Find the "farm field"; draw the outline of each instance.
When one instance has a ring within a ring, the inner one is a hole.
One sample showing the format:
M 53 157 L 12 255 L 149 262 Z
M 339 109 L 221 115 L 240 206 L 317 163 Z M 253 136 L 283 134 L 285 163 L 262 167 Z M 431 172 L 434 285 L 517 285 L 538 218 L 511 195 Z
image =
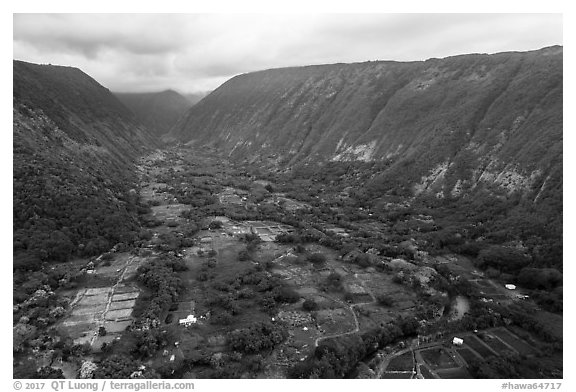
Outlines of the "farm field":
M 178 164 L 186 181 L 182 181 L 161 163 L 148 168 L 147 183 L 140 193 L 145 202 L 153 203 L 143 220 L 150 223 L 140 248 L 129 252 L 112 252 L 94 266 L 80 288 L 66 292 L 74 304 L 59 326 L 77 343 L 89 343 L 95 356 L 105 356 L 101 348 L 123 355 L 134 356 L 135 348 L 156 341 L 156 347 L 140 356 L 155 369 L 178 369 L 177 377 L 284 376 L 300 364 L 306 365 L 317 356 L 317 346 L 336 347 L 343 353 L 352 352 L 365 342 L 371 377 L 387 379 L 436 378 L 470 378 L 467 363 L 499 355 L 513 345 L 515 350 L 533 353 L 526 344 L 502 328 L 481 331 L 488 339 L 483 342 L 469 330 L 458 332 L 465 342 L 460 348 L 450 344 L 455 333 L 426 329 L 436 323 L 458 321 L 471 310 L 472 297 L 465 298 L 467 306 L 459 309 L 459 318 L 455 321 L 453 297 L 446 306 L 447 295 L 430 284 L 437 278 L 436 263 L 447 265 L 451 272 L 474 279 L 473 284 L 495 296 L 503 291 L 487 279 L 480 279 L 469 259 L 450 255 L 429 257 L 424 253 L 412 259 L 401 253 L 415 246 L 412 240 L 405 241 L 400 247 L 382 252 L 400 252 L 394 257 L 382 256 L 374 244 L 361 250 L 345 251 L 319 240 L 292 242 L 292 236 L 302 235 L 298 221 L 290 221 L 293 225 L 277 222 L 263 214 L 257 214 L 259 203 L 271 209 L 280 208 L 273 193 L 258 188 L 258 202 L 253 193 L 253 178 L 242 183 L 210 169 L 188 176 L 187 164 Z M 152 330 L 144 317 L 155 299 L 153 290 L 144 284 L 142 265 L 150 265 L 159 260 L 180 266 L 170 277 L 178 280 L 177 295 L 158 309 Z M 263 349 L 241 349 L 232 345 L 231 336 L 259 325 L 282 330 L 282 338 Z M 333 223 L 317 221 L 308 235 L 330 234 L 329 240 L 352 239 L 359 234 L 355 228 L 368 227 L 385 236 L 386 226 L 377 221 L 362 220 L 343 228 Z M 196 192 L 215 204 L 210 206 L 183 204 L 190 184 L 202 185 Z M 159 339 L 147 335 L 149 330 L 164 331 Z M 385 334 L 378 336 L 378 332 L 389 328 L 390 342 Z M 86 267 L 76 260 L 77 268 Z M 315 262 L 313 255 L 323 256 Z M 307 206 L 297 212 L 305 213 Z M 308 206 L 315 209 L 313 200 Z
M 471 361 L 476 360 L 482 358 L 475 354 L 474 353 L 474 352 L 467 348 L 460 348 L 462 349 L 457 349 L 457 353 L 468 363 Z
M 504 341 L 516 350 L 519 354 L 524 355 L 530 355 L 535 353 L 535 351 L 532 347 L 522 340 L 519 339 L 512 334 L 507 330 L 503 328 L 493 330 L 493 333 Z
M 503 343 L 500 339 L 495 336 L 486 333 L 484 339 L 480 337 L 483 341 L 486 344 L 492 349 L 496 352 L 500 354 L 504 352 L 505 351 L 512 351 L 512 349 L 507 345 Z
M 493 356 L 495 355 L 493 351 L 492 351 L 477 338 L 476 336 L 472 335 L 466 335 L 465 334 L 464 339 L 465 344 L 471 348 L 481 356 L 484 358 L 488 357 Z
M 443 348 L 432 348 L 430 349 L 420 350 L 419 353 L 423 359 L 431 368 L 436 370 L 441 369 L 453 368 L 459 366 L 449 353 Z
M 387 366 L 386 371 L 412 371 L 414 367 L 413 354 L 410 350 L 402 355 L 394 357 Z

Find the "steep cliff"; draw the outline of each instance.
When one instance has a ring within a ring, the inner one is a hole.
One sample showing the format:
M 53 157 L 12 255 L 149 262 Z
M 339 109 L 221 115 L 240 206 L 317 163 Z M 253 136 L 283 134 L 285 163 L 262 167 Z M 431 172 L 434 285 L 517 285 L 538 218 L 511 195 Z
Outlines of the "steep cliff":
M 551 184 L 562 180 L 562 47 L 551 47 L 535 51 L 492 54 L 475 54 L 407 63 L 385 61 L 275 69 L 241 75 L 231 79 L 192 108 L 171 130 L 170 137 L 183 142 L 218 148 L 235 159 L 271 161 L 284 167 L 307 162 L 319 164 L 329 161 L 385 161 L 389 165 L 374 181 L 377 185 L 398 186 L 415 194 L 434 192 L 440 196 L 457 195 L 484 183 L 495 184 L 503 190 L 537 190 L 534 199 Z
M 118 242 L 131 242 L 136 236 L 138 227 L 135 215 L 137 200 L 133 187 L 135 182 L 133 161 L 142 153 L 157 146 L 148 132 L 122 104 L 105 88 L 77 68 L 31 64 L 14 60 L 13 119 L 13 178 L 14 268 L 24 271 L 39 268 L 39 261 L 63 261 L 75 254 L 95 254 L 106 250 Z

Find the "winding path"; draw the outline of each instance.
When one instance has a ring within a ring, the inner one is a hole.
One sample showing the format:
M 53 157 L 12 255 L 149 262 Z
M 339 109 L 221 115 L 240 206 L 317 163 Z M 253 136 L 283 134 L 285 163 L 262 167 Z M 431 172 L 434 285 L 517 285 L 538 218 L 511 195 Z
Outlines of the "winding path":
M 362 286 L 370 296 L 372 300 L 368 302 L 363 302 L 357 303 L 350 305 L 344 302 L 326 295 L 322 295 L 322 296 L 338 303 L 342 305 L 351 312 L 354 320 L 355 326 L 353 330 L 346 332 L 330 335 L 323 336 L 316 338 L 314 344 L 316 348 L 320 341 L 327 339 L 340 337 L 357 333 L 360 329 L 358 319 L 353 309 L 358 306 L 371 304 L 376 303 L 376 299 L 371 291 L 366 288 L 367 287 Z

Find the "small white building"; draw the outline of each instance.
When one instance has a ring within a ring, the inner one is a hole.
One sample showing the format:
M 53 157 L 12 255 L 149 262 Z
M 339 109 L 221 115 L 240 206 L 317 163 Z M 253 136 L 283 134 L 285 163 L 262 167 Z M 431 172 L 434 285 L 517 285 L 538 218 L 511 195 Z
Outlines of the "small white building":
M 516 286 L 512 284 L 506 284 L 505 287 L 506 289 L 511 290 L 515 290 L 516 288 Z
M 179 324 L 182 325 L 186 326 L 186 327 L 197 323 L 197 318 L 193 315 L 188 315 L 187 318 L 179 320 Z
M 452 343 L 457 346 L 461 346 L 463 343 L 464 342 L 462 338 L 454 337 Z

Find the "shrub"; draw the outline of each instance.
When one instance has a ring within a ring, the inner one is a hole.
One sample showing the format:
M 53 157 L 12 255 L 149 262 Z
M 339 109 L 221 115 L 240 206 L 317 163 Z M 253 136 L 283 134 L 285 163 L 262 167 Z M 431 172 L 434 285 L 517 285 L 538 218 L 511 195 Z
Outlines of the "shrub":
M 257 322 L 246 328 L 233 331 L 228 335 L 228 343 L 232 349 L 244 353 L 253 354 L 272 349 L 287 338 L 288 334 L 285 328 L 278 324 L 274 324 L 261 322 Z
M 525 287 L 532 289 L 543 289 L 550 290 L 560 285 L 562 285 L 563 277 L 562 273 L 553 268 L 523 268 L 518 275 L 518 282 Z
M 208 226 L 209 229 L 221 229 L 223 226 L 222 222 L 218 220 L 214 220 L 210 222 Z
M 363 254 L 360 254 L 356 257 L 355 262 L 357 264 L 361 267 L 364 268 L 371 266 L 371 262 L 370 257 L 368 254 L 361 253 Z
M 300 296 L 297 292 L 292 289 L 288 287 L 283 287 L 279 289 L 278 290 L 275 296 L 275 300 L 279 302 L 292 303 L 298 302 L 300 300 Z
M 251 259 L 250 253 L 245 249 L 239 252 L 238 257 L 239 261 L 247 261 Z
M 327 259 L 325 255 L 321 253 L 314 253 L 308 256 L 308 261 L 316 265 L 319 265 L 325 263 Z
M 492 267 L 500 270 L 504 272 L 512 273 L 518 271 L 524 267 L 530 262 L 530 258 L 521 251 L 514 248 L 494 245 L 480 251 L 477 260 L 479 267 L 484 268 Z
M 306 299 L 303 304 L 302 306 L 304 310 L 309 311 L 313 311 L 318 309 L 318 305 L 314 300 L 310 299 Z

